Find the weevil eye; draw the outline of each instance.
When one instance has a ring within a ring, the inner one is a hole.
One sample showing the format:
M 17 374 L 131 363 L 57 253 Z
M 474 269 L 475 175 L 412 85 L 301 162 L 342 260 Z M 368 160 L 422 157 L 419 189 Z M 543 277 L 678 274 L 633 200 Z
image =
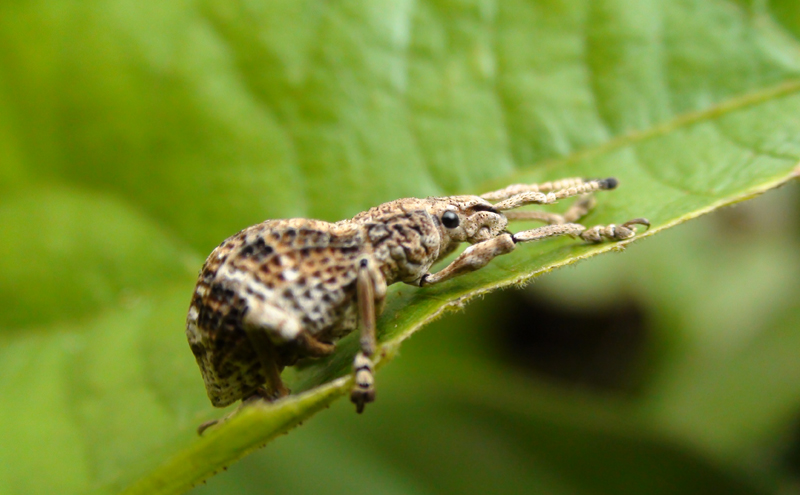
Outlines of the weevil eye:
M 458 227 L 460 221 L 458 216 L 455 212 L 451 211 L 446 211 L 442 216 L 442 222 L 445 227 L 450 229 Z

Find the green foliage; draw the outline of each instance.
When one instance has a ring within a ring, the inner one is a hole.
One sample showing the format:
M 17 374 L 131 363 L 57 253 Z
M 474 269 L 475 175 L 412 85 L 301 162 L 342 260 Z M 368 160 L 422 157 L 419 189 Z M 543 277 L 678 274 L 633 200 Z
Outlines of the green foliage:
M 194 277 L 205 255 L 226 236 L 266 218 L 304 215 L 334 221 L 381 202 L 405 196 L 478 192 L 510 183 L 574 176 L 619 177 L 620 189 L 603 195 L 587 223 L 612 223 L 643 216 L 653 221 L 652 234 L 709 211 L 757 195 L 796 176 L 800 150 L 800 8 L 793 2 L 580 0 L 485 2 L 164 2 L 109 0 L 92 2 L 6 3 L 0 6 L 0 338 L 0 491 L 10 493 L 179 493 L 304 420 L 345 393 L 355 340 L 345 340 L 332 358 L 287 374 L 293 391 L 303 393 L 273 406 L 253 407 L 199 439 L 194 432 L 198 423 L 222 415 L 210 407 L 182 330 Z M 474 349 L 458 352 L 458 332 L 414 351 L 440 361 L 440 384 L 412 372 L 382 381 L 393 365 L 379 372 L 379 400 L 363 419 L 336 405 L 327 430 L 303 428 L 275 445 L 316 465 L 339 451 L 312 443 L 311 432 L 370 449 L 358 432 L 389 429 L 390 454 L 421 474 L 415 479 L 359 472 L 376 491 L 413 491 L 436 478 L 434 449 L 450 444 L 465 464 L 442 485 L 454 492 L 478 491 L 491 479 L 468 467 L 483 462 L 505 474 L 507 491 L 524 486 L 544 492 L 626 492 L 702 493 L 705 485 L 722 492 L 761 493 L 755 474 L 732 473 L 750 449 L 785 427 L 798 402 L 795 386 L 768 387 L 762 396 L 735 397 L 738 383 L 776 378 L 764 361 L 793 376 L 797 313 L 786 310 L 767 337 L 725 356 L 699 352 L 662 371 L 632 424 L 620 425 L 613 406 L 586 399 L 542 412 L 560 393 L 532 386 Z M 476 295 L 621 246 L 590 246 L 559 240 L 527 246 L 476 273 L 424 291 L 394 286 L 379 331 L 386 357 L 393 357 L 406 338 L 432 319 Z M 707 314 L 697 294 L 722 294 L 731 281 L 672 294 L 654 289 L 651 298 L 668 304 L 675 327 L 703 343 L 703 325 L 686 323 Z M 275 454 L 274 469 L 255 481 L 291 490 L 290 462 Z M 398 411 L 416 401 L 442 436 L 432 437 Z M 639 269 L 657 265 L 665 278 L 678 273 L 672 248 L 661 265 L 639 260 Z M 713 412 L 732 405 L 749 413 L 718 422 Z M 535 452 L 548 467 L 529 470 L 521 459 Z M 479 450 L 497 438 L 503 441 L 488 462 Z M 706 338 L 707 349 L 729 341 L 725 333 Z M 488 434 L 463 438 L 453 424 Z M 374 466 L 349 449 L 354 465 Z M 756 424 L 745 436 L 729 433 Z M 388 411 L 380 424 L 370 413 Z M 658 488 L 660 476 L 675 483 Z M 707 255 L 716 260 L 725 245 Z M 605 470 L 626 469 L 616 478 Z

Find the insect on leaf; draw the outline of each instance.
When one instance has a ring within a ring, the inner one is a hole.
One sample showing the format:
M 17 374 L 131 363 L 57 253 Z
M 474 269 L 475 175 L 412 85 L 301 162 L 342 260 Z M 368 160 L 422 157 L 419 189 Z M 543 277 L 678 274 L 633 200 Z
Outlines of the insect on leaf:
M 605 225 L 645 216 L 653 226 L 642 238 L 728 204 L 748 199 L 797 177 L 800 154 L 800 54 L 795 20 L 800 12 L 790 2 L 688 1 L 674 2 L 596 1 L 508 1 L 495 5 L 431 2 L 376 7 L 371 3 L 204 1 L 194 4 L 142 1 L 133 8 L 121 2 L 4 3 L 0 8 L 3 45 L 0 81 L 0 305 L 0 395 L 8 400 L 0 411 L 0 488 L 11 493 L 180 493 L 308 418 L 350 390 L 349 374 L 358 339 L 344 339 L 332 356 L 283 376 L 295 395 L 276 404 L 252 407 L 200 438 L 196 426 L 221 414 L 210 406 L 183 331 L 198 266 L 215 245 L 238 230 L 270 218 L 346 219 L 369 207 L 398 198 L 480 193 L 514 183 L 531 183 L 567 177 L 619 178 L 619 189 L 602 195 L 584 223 Z M 516 285 L 556 267 L 637 243 L 588 245 L 569 239 L 554 239 L 520 247 L 478 271 L 426 289 L 392 286 L 376 328 L 384 366 L 408 337 L 432 319 L 486 291 Z M 779 4 L 781 16 L 767 9 Z

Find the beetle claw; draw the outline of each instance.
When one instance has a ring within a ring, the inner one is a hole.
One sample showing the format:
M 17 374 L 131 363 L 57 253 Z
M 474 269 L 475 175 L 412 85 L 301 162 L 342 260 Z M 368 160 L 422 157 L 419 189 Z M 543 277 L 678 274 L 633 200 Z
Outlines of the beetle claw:
M 630 228 L 633 225 L 643 225 L 647 228 L 645 230 L 649 229 L 651 225 L 651 223 L 645 218 L 636 218 L 628 221 L 623 224 L 622 223 L 622 227 Z
M 375 394 L 373 370 L 373 364 L 370 358 L 366 356 L 363 352 L 359 352 L 354 360 L 353 369 L 354 367 L 354 385 L 350 396 L 351 402 L 355 403 L 357 413 L 362 413 L 366 404 L 375 401 Z

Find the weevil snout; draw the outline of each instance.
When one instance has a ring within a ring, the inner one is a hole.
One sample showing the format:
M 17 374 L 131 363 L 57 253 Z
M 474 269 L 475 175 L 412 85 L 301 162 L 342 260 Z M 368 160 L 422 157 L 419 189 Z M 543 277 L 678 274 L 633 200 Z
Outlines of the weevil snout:
M 465 222 L 465 230 L 467 234 L 466 241 L 472 244 L 485 241 L 490 239 L 496 237 L 506 230 L 508 221 L 503 214 L 493 209 L 489 210 L 483 210 L 475 212 L 468 216 Z

